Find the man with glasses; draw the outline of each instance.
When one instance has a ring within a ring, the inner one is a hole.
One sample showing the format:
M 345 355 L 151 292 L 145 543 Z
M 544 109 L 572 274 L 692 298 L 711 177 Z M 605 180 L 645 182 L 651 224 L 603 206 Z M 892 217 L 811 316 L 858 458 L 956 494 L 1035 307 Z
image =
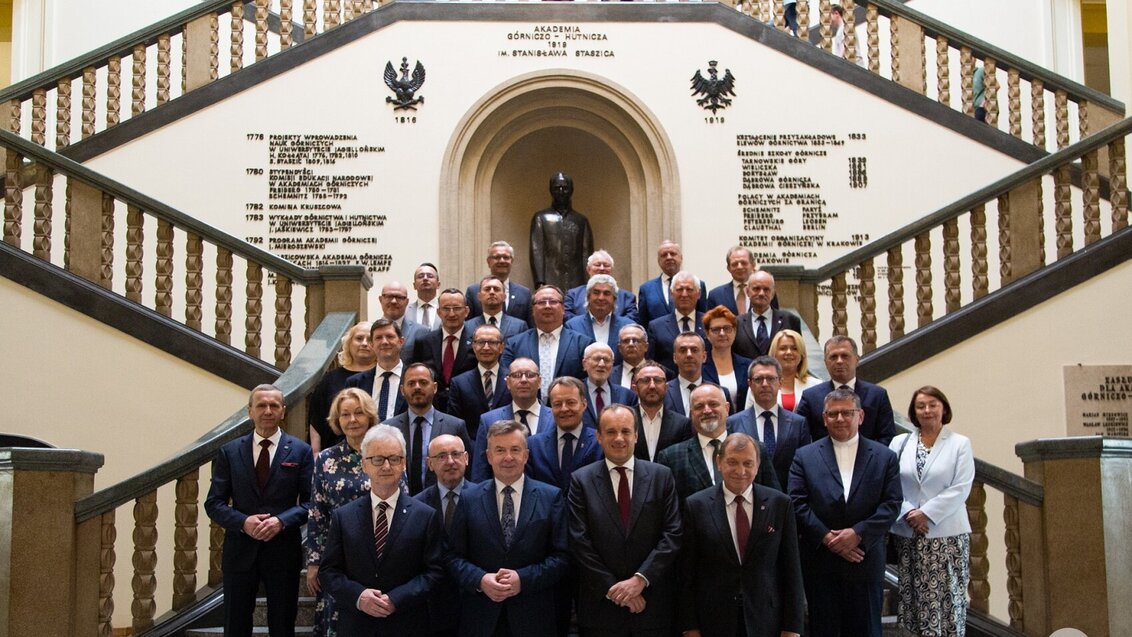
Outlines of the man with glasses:
M 428 466 L 437 478 L 437 482 L 416 495 L 415 499 L 425 503 L 441 514 L 445 536 L 450 530 L 462 491 L 470 485 L 464 478 L 468 464 L 468 455 L 463 441 L 458 437 L 450 435 L 441 435 L 433 438 L 428 447 Z M 430 625 L 428 634 L 434 637 L 454 637 L 458 634 L 459 620 L 459 596 L 454 581 L 447 573 L 434 588 L 429 598 Z
M 527 437 L 520 423 L 504 419 L 484 428 L 487 433 L 487 458 L 493 478 L 464 488 L 448 537 L 451 558 L 449 568 L 461 595 L 460 630 L 463 635 L 522 637 L 551 637 L 556 635 L 555 589 L 569 566 L 564 499 L 559 489 L 523 475 L 528 458 Z
M 438 313 L 439 303 L 437 296 L 440 282 L 436 266 L 431 263 L 425 262 L 420 265 L 415 272 L 412 285 L 417 294 L 417 299 L 408 305 L 407 314 L 418 324 L 429 330 L 440 328 L 440 318 Z
M 829 435 L 798 450 L 790 470 L 788 492 L 795 508 L 800 536 L 800 550 L 807 600 L 810 611 L 810 634 L 814 637 L 881 636 L 881 610 L 885 565 L 885 536 L 900 510 L 902 498 L 897 455 L 885 445 L 868 439 L 859 433 L 862 418 L 861 399 L 850 389 L 835 389 L 824 396 L 822 417 Z
M 438 311 L 441 318 L 441 328 L 430 332 L 418 338 L 412 360 L 429 366 L 435 373 L 439 384 L 435 403 L 437 407 L 447 409 L 450 383 L 453 377 L 476 367 L 476 358 L 473 352 L 471 333 L 466 331 L 464 322 L 468 309 L 462 292 L 455 288 L 448 288 L 441 293 Z
M 503 286 L 503 311 L 508 315 L 518 319 L 530 325 L 531 299 L 531 289 L 510 280 L 514 257 L 514 248 L 505 241 L 496 241 L 490 245 L 486 261 L 491 275 L 499 280 Z M 485 313 L 479 301 L 480 284 L 473 284 L 468 286 L 465 294 L 473 317 Z
M 831 380 L 805 390 L 794 412 L 807 420 L 812 439 L 816 441 L 827 434 L 820 407 L 829 393 L 836 389 L 848 389 L 856 395 L 863 409 L 860 431 L 861 435 L 887 446 L 895 435 L 894 415 L 887 391 L 882 387 L 859 379 L 856 374 L 859 361 L 857 345 L 850 337 L 838 335 L 830 338 L 825 345 L 825 364 Z
M 505 291 L 503 282 L 491 274 L 483 278 L 479 285 L 476 299 L 468 296 L 467 300 L 473 311 L 465 323 L 465 328 L 472 334 L 480 325 L 491 325 L 497 327 L 502 333 L 505 340 L 530 328 L 525 319 L 521 320 L 505 313 L 504 308 Z M 477 306 L 482 313 L 475 312 Z M 473 302 L 478 300 L 478 304 Z
M 441 514 L 435 509 L 401 494 L 400 483 L 406 460 L 405 440 L 400 431 L 385 425 L 377 425 L 367 432 L 362 442 L 363 468 L 370 481 L 370 493 L 334 511 L 319 576 L 322 586 L 334 597 L 339 614 L 338 633 L 344 635 L 371 635 L 380 634 L 425 635 L 429 625 L 428 601 L 430 592 L 444 575 Z
M 469 437 L 474 440 L 477 435 L 480 418 L 484 413 L 511 403 L 512 398 L 506 382 L 509 370 L 498 363 L 504 347 L 503 336 L 498 328 L 490 325 L 481 325 L 472 334 L 472 349 L 477 362 L 476 367 L 453 377 L 450 385 L 447 412 L 463 420 L 467 424 Z
M 487 432 L 490 424 L 502 420 L 517 420 L 530 436 L 554 427 L 554 417 L 550 408 L 539 403 L 538 398 L 540 379 L 537 363 L 528 358 L 517 358 L 510 365 L 506 382 L 512 397 L 511 403 L 481 415 L 471 461 L 472 469 L 471 474 L 473 482 L 480 482 L 491 477 L 491 470 L 486 458 Z
M 748 387 L 755 404 L 751 407 L 727 418 L 727 428 L 730 433 L 744 433 L 759 441 L 772 460 L 780 485 L 785 486 L 796 451 L 812 441 L 806 420 L 777 405 L 777 395 L 780 388 L 781 366 L 777 360 L 766 355 L 754 359 L 748 370 Z
M 407 314 L 408 298 L 407 290 L 403 284 L 395 281 L 382 286 L 379 302 L 382 308 L 383 317 L 389 320 L 397 326 L 398 336 L 403 339 L 400 351 L 400 356 L 403 361 L 410 362 L 413 355 L 416 339 L 428 332 L 428 329 L 418 324 Z
M 747 280 L 746 291 L 749 302 L 749 311 L 739 314 L 736 338 L 733 346 L 734 351 L 745 357 L 750 358 L 769 354 L 769 346 L 775 334 L 784 329 L 790 329 L 801 333 L 801 321 L 796 315 L 772 307 L 775 296 L 775 280 L 769 272 L 759 270 L 751 273 Z
M 637 417 L 638 438 L 634 454 L 637 459 L 654 461 L 659 453 L 666 448 L 686 440 L 692 436 L 692 429 L 688 417 L 673 410 L 664 408 L 664 399 L 667 389 L 666 371 L 660 364 L 650 360 L 644 360 L 638 366 L 633 381 L 633 386 L 640 402 Z
M 594 340 L 584 335 L 564 327 L 563 320 L 563 295 L 559 288 L 552 286 L 541 286 L 533 296 L 535 327 L 509 339 L 501 363 L 508 366 L 515 358 L 524 357 L 534 360 L 539 369 L 541 395 L 545 398 L 551 381 L 558 376 L 571 376 L 581 379 L 586 375 L 581 363 L 584 350 Z
M 617 350 L 621 362 L 615 365 L 611 372 L 611 382 L 627 388 L 633 388 L 633 378 L 635 371 L 639 369 L 648 352 L 649 344 L 646 330 L 640 324 L 630 323 L 620 328 Z M 665 369 L 666 376 L 669 372 Z

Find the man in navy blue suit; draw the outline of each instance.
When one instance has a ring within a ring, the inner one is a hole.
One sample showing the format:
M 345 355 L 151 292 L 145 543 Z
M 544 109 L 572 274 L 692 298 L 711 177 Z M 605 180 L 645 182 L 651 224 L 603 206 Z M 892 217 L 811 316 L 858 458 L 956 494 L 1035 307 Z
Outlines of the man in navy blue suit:
M 651 321 L 672 312 L 673 308 L 670 297 L 670 289 L 672 285 L 672 278 L 681 270 L 683 259 L 681 247 L 671 240 L 663 240 L 657 250 L 657 261 L 661 271 L 661 275 L 642 284 L 638 294 L 638 324 L 648 327 Z M 707 294 L 706 286 L 701 282 L 699 300 L 696 308 L 700 313 L 707 310 L 706 298 Z
M 567 320 L 579 316 L 584 316 L 587 311 L 588 303 L 588 283 L 570 289 L 566 292 L 565 301 L 565 315 Z M 626 318 L 630 322 L 635 322 L 637 317 L 637 303 L 636 296 L 630 291 L 626 289 L 620 289 L 615 292 L 615 302 L 611 311 L 613 316 Z M 605 275 L 613 278 L 614 259 L 606 250 L 597 250 L 588 258 L 586 268 L 587 276 L 591 279 L 596 275 Z
M 677 335 L 688 332 L 693 332 L 706 339 L 702 324 L 703 312 L 696 309 L 700 298 L 700 280 L 690 273 L 682 271 L 674 276 L 671 290 L 674 311 L 654 319 L 648 324 L 648 328 L 652 358 L 663 364 L 672 365 L 673 343 Z
M 613 363 L 613 351 L 603 343 L 593 343 L 586 348 L 583 358 L 583 366 L 586 372 L 586 378 L 582 383 L 588 405 L 585 411 L 584 424 L 589 428 L 595 428 L 601 411 L 607 406 L 614 403 L 635 407 L 639 404 L 638 396 L 630 389 L 612 384 L 610 379 Z
M 703 365 L 707 355 L 703 338 L 691 332 L 678 334 L 674 344 L 674 360 L 678 376 L 668 382 L 664 406 L 676 414 L 691 416 L 691 391 L 705 383 L 702 374 Z M 726 388 L 719 387 L 729 403 L 732 399 L 730 393 Z
M 611 383 L 632 389 L 634 368 L 638 369 L 647 356 L 649 348 L 648 336 L 644 327 L 636 323 L 630 323 L 620 329 L 618 345 L 616 349 L 621 362 L 615 365 L 611 373 Z M 665 368 L 666 375 L 670 372 Z
M 821 411 L 825 396 L 836 388 L 848 388 L 857 395 L 863 410 L 860 435 L 888 446 L 895 434 L 894 415 L 887 392 L 884 388 L 861 380 L 856 377 L 859 356 L 856 343 L 851 338 L 839 335 L 830 338 L 825 345 L 825 363 L 831 379 L 804 391 L 795 410 L 796 414 L 807 420 L 813 441 L 826 435 Z
M 490 273 L 501 281 L 504 287 L 504 313 L 530 324 L 531 298 L 531 293 L 528 288 L 509 279 L 514 261 L 514 248 L 505 241 L 495 241 L 489 247 L 487 262 Z M 468 285 L 465 295 L 470 309 L 470 315 L 477 316 L 483 314 L 483 309 L 479 302 L 479 295 L 480 283 Z
M 790 468 L 797 450 L 811 442 L 811 434 L 805 419 L 777 405 L 777 395 L 780 388 L 781 366 L 777 360 L 767 355 L 754 359 L 748 370 L 748 386 L 756 404 L 727 418 L 728 433 L 744 433 L 759 441 L 772 460 L 780 485 L 786 486 Z
M 572 377 L 558 377 L 551 383 L 549 404 L 554 416 L 555 427 L 542 429 L 539 433 L 529 438 L 530 458 L 527 467 L 528 476 L 540 481 L 556 485 L 567 491 L 574 470 L 602 458 L 602 452 L 593 429 L 583 425 L 583 415 L 587 410 L 587 403 L 582 382 Z
M 798 450 L 790 471 L 788 492 L 795 508 L 800 536 L 800 551 L 810 618 L 810 634 L 814 637 L 881 637 L 881 611 L 885 564 L 885 536 L 900 510 L 902 495 L 897 456 L 887 446 L 870 440 L 859 433 L 862 417 L 860 398 L 850 389 L 836 389 L 824 396 L 822 416 L 829 435 Z
M 275 385 L 256 386 L 251 392 L 248 411 L 255 430 L 221 447 L 213 464 L 212 480 L 205 504 L 207 515 L 225 530 L 222 568 L 224 596 L 225 634 L 240 637 L 252 635 L 252 618 L 260 585 L 264 586 L 267 599 L 269 629 L 273 635 L 294 636 L 298 604 L 299 573 L 303 562 L 300 529 L 307 519 L 311 505 L 312 453 L 309 445 L 279 429 L 286 411 L 282 392 Z
M 448 288 L 440 293 L 438 313 L 441 318 L 441 327 L 417 338 L 414 351 L 412 362 L 425 364 L 434 371 L 438 383 L 435 406 L 440 409 L 445 409 L 448 405 L 450 383 L 453 377 L 475 368 L 476 361 L 472 345 L 472 333 L 465 329 L 465 320 L 468 310 L 463 293 L 455 288 Z
M 617 315 L 614 309 L 614 300 L 619 294 L 616 281 L 609 275 L 599 274 L 591 277 L 586 286 L 588 303 L 587 309 L 580 315 L 568 319 L 565 324 L 566 328 L 580 333 L 599 343 L 605 343 L 616 352 L 619 341 L 620 330 L 626 326 L 635 324 L 630 318 Z M 620 354 L 615 354 L 616 363 L 620 363 Z
M 378 419 L 383 421 L 405 411 L 407 405 L 400 389 L 400 385 L 404 366 L 400 353 L 404 342 L 400 329 L 395 322 L 386 317 L 373 322 L 371 329 L 371 348 L 375 351 L 377 364 L 373 369 L 350 376 L 346 379 L 345 387 L 356 387 L 372 395 L 378 408 Z
M 471 478 L 473 482 L 480 482 L 491 477 L 490 466 L 486 459 L 487 431 L 491 424 L 503 420 L 518 420 L 531 437 L 554 427 L 554 418 L 551 410 L 538 402 L 539 384 L 538 364 L 528 358 L 518 358 L 511 363 L 507 380 L 508 387 L 512 397 L 512 403 L 486 413 L 481 416 L 471 459 Z
M 754 266 L 752 255 L 749 249 L 741 246 L 733 246 L 726 253 L 726 269 L 731 276 L 731 280 L 710 290 L 707 299 L 707 309 L 722 305 L 726 307 L 736 316 L 740 316 L 747 311 L 749 306 L 746 291 L 747 280 Z
M 509 315 L 504 312 L 504 302 L 505 294 L 503 282 L 493 275 L 489 275 L 480 280 L 477 299 L 481 314 L 472 314 L 469 308 L 469 316 L 466 322 L 466 329 L 473 333 L 480 325 L 492 325 L 500 329 L 505 340 L 530 328 L 526 321 Z M 472 298 L 468 296 L 467 300 L 470 309 L 473 305 Z
M 468 429 L 468 434 L 472 441 L 476 438 L 480 416 L 484 413 L 511 403 L 511 396 L 505 381 L 509 372 L 508 368 L 501 366 L 499 360 L 503 351 L 504 342 L 499 328 L 489 325 L 482 325 L 472 333 L 472 348 L 477 361 L 476 367 L 454 377 L 451 382 L 446 412 L 464 421 Z
M 463 490 L 472 485 L 465 478 L 469 458 L 464 443 L 459 437 L 445 434 L 433 438 L 428 447 L 428 461 L 430 470 L 436 475 L 436 483 L 415 496 L 417 500 L 425 503 L 440 513 L 445 536 L 450 529 Z M 428 604 L 430 616 L 429 635 L 436 637 L 454 637 L 458 634 L 459 622 L 459 596 L 454 581 L 446 572 L 444 577 L 431 591 Z
M 555 587 L 565 574 L 569 565 L 564 502 L 560 489 L 525 476 L 524 471 L 528 459 L 527 438 L 519 422 L 502 421 L 491 425 L 487 434 L 488 459 L 494 478 L 466 488 L 460 500 L 448 537 L 451 554 L 449 568 L 461 593 L 461 634 L 470 637 L 510 636 L 515 637 L 552 637 L 557 634 L 555 607 Z
M 581 362 L 584 349 L 594 340 L 564 327 L 562 294 L 561 290 L 553 286 L 541 286 L 533 295 L 533 315 L 535 327 L 509 339 L 501 363 L 508 366 L 515 358 L 524 357 L 534 360 L 539 367 L 541 396 L 545 397 L 551 381 L 557 376 L 573 376 L 579 379 L 585 377 Z
M 771 341 L 776 334 L 784 329 L 789 329 L 801 332 L 801 320 L 792 313 L 775 309 L 773 302 L 775 298 L 775 282 L 773 276 L 768 272 L 760 270 L 752 273 L 748 279 L 746 287 L 750 310 L 739 315 L 733 350 L 744 357 L 751 358 L 770 354 L 769 349 Z
M 405 439 L 398 430 L 386 425 L 377 425 L 369 430 L 362 441 L 363 469 L 369 478 L 371 492 L 334 511 L 319 575 L 320 582 L 334 598 L 339 614 L 337 628 L 341 635 L 376 637 L 380 635 L 424 635 L 428 632 L 429 618 L 427 603 L 430 592 L 444 575 L 441 517 L 437 510 L 402 494 L 400 488 L 406 457 Z

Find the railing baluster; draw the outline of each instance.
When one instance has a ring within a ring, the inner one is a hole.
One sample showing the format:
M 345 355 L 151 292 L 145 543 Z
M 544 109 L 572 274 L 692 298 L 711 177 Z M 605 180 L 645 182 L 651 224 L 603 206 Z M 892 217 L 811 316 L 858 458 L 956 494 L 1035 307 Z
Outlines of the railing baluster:
M 33 237 L 33 255 L 46 261 L 50 261 L 52 242 L 53 193 L 54 172 L 48 167 L 38 163 L 35 170 L 36 178 L 34 200 L 35 198 Z
M 1078 139 L 1085 139 L 1090 133 L 1089 116 L 1088 118 L 1089 102 L 1083 99 L 1078 101 L 1078 120 L 1079 128 Z
M 809 17 L 809 0 L 797 0 L 796 4 L 798 28 L 797 37 L 804 40 L 808 41 L 808 36 L 810 24 Z
M 1124 138 L 1118 138 L 1108 145 L 1109 171 L 1109 194 L 1112 213 L 1112 228 L 1114 232 L 1128 226 L 1129 198 L 1127 172 L 1126 146 Z
M 203 244 L 201 236 L 190 231 L 186 238 L 186 295 L 185 299 L 186 307 L 186 326 L 200 332 L 202 328 L 203 280 Z
M 262 266 L 251 261 L 247 261 L 245 340 L 245 352 L 249 355 L 257 358 L 261 357 L 262 333 L 262 305 L 263 287 L 262 283 L 263 273 Z
M 304 38 L 310 38 L 317 34 L 316 27 L 317 0 L 304 0 L 303 10 Z
M 323 14 L 323 23 L 324 31 L 328 31 L 333 28 L 339 25 L 340 21 L 339 4 L 339 0 L 325 0 Z
M 218 246 L 216 260 L 217 268 L 215 294 L 216 298 L 215 321 L 215 338 L 225 344 L 231 344 L 232 292 L 233 274 L 232 276 L 233 258 L 231 251 Z
M 116 562 L 115 544 L 117 537 L 115 522 L 115 509 L 101 514 L 100 544 L 99 561 L 100 565 L 99 584 L 99 637 L 112 637 L 113 633 L 112 620 L 115 606 L 113 596 L 115 585 L 114 567 Z
M 132 65 L 132 98 L 131 115 L 136 116 L 144 112 L 146 107 L 146 47 L 142 44 L 138 44 L 133 48 Z
M 12 150 L 6 150 L 5 155 L 5 175 L 4 180 L 5 202 L 5 210 L 3 236 L 3 241 L 19 249 L 22 238 L 23 207 L 22 170 L 23 159 L 21 155 Z M 8 104 L 8 130 L 16 135 L 20 133 L 22 110 L 20 100 L 13 99 Z
M 220 50 L 220 37 L 219 16 L 213 12 L 210 16 L 210 56 L 209 60 L 210 68 L 210 79 L 214 81 L 219 78 Z
M 1018 69 L 1012 67 L 1008 71 L 1008 86 L 1007 91 L 1008 107 L 1009 131 L 1011 135 L 1018 138 L 1022 138 L 1021 117 L 1020 76 Z
M 32 103 L 32 117 L 31 140 L 32 142 L 41 146 L 45 146 L 46 140 L 46 90 L 41 88 L 33 90 Z
M 832 52 L 832 39 L 833 33 L 831 23 L 831 4 L 830 0 L 820 0 L 819 7 L 819 30 L 821 38 L 820 43 L 821 48 L 827 52 Z
M 1019 525 L 1018 501 L 1016 497 L 1004 492 L 1004 511 L 1006 558 L 1008 605 L 1008 611 L 1010 619 L 1010 626 L 1016 630 L 1024 632 L 1023 617 L 1024 613 L 1022 589 L 1021 539 Z
M 931 245 L 930 235 L 926 232 L 915 237 L 915 256 L 917 288 L 916 292 L 917 302 L 918 327 L 923 327 L 932 321 L 933 311 L 933 302 L 931 259 L 930 249 Z
M 56 152 L 60 151 L 69 145 L 71 136 L 72 96 L 72 81 L 68 78 L 57 81 L 56 102 Z
M 144 215 L 140 209 L 130 204 L 127 208 L 127 229 L 126 236 L 127 240 L 126 259 L 126 298 L 141 304 L 143 264 L 143 236 Z
M 953 217 L 943 223 L 943 239 L 945 298 L 945 312 L 950 313 L 958 310 L 961 305 L 961 284 L 959 246 L 959 234 L 958 219 Z
M 293 44 L 293 25 L 292 21 L 293 9 L 293 0 L 280 0 L 280 44 L 282 51 L 290 48 Z
M 949 54 L 950 50 L 947 38 L 941 35 L 936 38 L 937 93 L 937 101 L 945 105 L 950 105 L 950 85 Z
M 1071 175 L 1070 166 L 1059 166 L 1054 172 L 1055 189 L 1054 191 L 1057 258 L 1062 259 L 1073 252 L 1073 227 L 1071 193 Z
M 97 89 L 96 78 L 96 67 L 90 66 L 83 69 L 82 98 L 82 117 L 81 138 L 86 139 L 95 133 L 96 119 L 96 99 Z
M 353 20 L 355 16 L 355 8 L 353 0 L 345 0 L 343 7 L 343 23 L 349 22 Z
M 831 302 L 832 308 L 832 316 L 833 334 L 836 335 L 848 336 L 847 323 L 847 284 L 845 272 L 841 272 L 833 276 L 831 283 L 832 298 Z
M 844 40 L 846 59 L 853 63 L 858 62 L 858 56 L 855 19 L 855 4 L 854 0 L 843 0 L 842 5 L 844 9 Z
M 988 519 L 986 512 L 986 491 L 983 482 L 974 481 L 966 503 L 967 514 L 972 529 L 970 535 L 970 579 L 968 587 L 971 608 L 984 613 L 989 613 L 989 603 L 990 589 L 988 578 L 990 564 L 987 555 L 989 541 L 986 534 Z
M 1081 182 L 1084 234 L 1084 242 L 1086 246 L 1099 241 L 1101 237 L 1100 218 L 1100 200 L 1098 167 L 1099 169 L 1099 151 L 1094 150 L 1085 154 L 1081 160 Z
M 879 34 L 879 24 L 878 11 L 875 4 L 869 3 L 866 10 L 866 26 L 868 58 L 868 67 L 871 72 L 878 74 L 880 73 Z
M 115 200 L 111 195 L 103 193 L 102 197 L 101 220 L 101 234 L 100 245 L 101 251 L 99 284 L 106 289 L 112 289 L 113 277 L 114 248 L 115 206 Z
M 239 0 L 232 4 L 230 12 L 230 69 L 233 73 L 243 68 L 243 34 L 244 10 L 243 3 Z
M 292 328 L 292 280 L 278 273 L 276 277 L 275 324 L 275 366 L 282 370 L 286 370 L 291 360 Z
M 256 0 L 255 5 L 255 17 L 254 15 L 256 33 L 255 40 L 255 58 L 257 62 L 268 56 L 267 46 L 268 40 L 268 0 Z
M 997 198 L 998 213 L 1000 278 L 1004 283 L 1013 280 L 1013 270 L 1012 247 L 1010 228 L 1011 214 L 1009 193 L 1005 193 Z
M 984 204 L 980 204 L 971 210 L 970 220 L 971 226 L 972 272 L 972 295 L 974 299 L 979 299 L 988 294 L 989 288 L 988 277 L 986 216 Z
M 901 246 L 895 246 L 887 251 L 887 267 L 889 310 L 889 321 L 890 341 L 903 337 L 905 330 L 904 310 L 905 312 L 903 277 L 903 256 Z
M 173 559 L 174 569 L 172 607 L 174 611 L 179 610 L 195 602 L 197 589 L 197 557 L 199 494 L 199 469 L 195 469 L 177 480 L 175 490 L 176 495 L 175 506 L 174 554 Z
M 214 521 L 210 521 L 209 528 L 209 567 L 207 581 L 208 585 L 213 587 L 221 585 L 223 580 L 222 559 L 225 530 Z
M 973 83 L 975 68 L 975 62 L 971 48 L 963 45 L 960 49 L 960 72 L 961 104 L 962 112 L 969 117 L 973 117 L 975 113 Z
M 788 29 L 785 18 L 785 9 L 783 0 L 772 0 L 772 11 L 774 27 L 780 31 L 784 31 Z
M 173 244 L 173 225 L 162 218 L 158 218 L 155 278 L 155 310 L 166 317 L 172 317 L 173 266 L 174 249 Z
M 169 34 L 163 34 L 158 37 L 157 70 L 157 87 L 156 100 L 158 106 L 166 103 L 170 100 L 171 82 L 171 40 Z
M 1069 145 L 1069 126 L 1068 122 L 1069 118 L 1067 93 L 1062 89 L 1057 89 L 1055 93 L 1055 127 L 1057 149 L 1060 150 Z
M 106 118 L 106 127 L 109 128 L 117 125 L 120 121 L 121 93 L 121 58 L 118 56 L 111 56 L 108 61 L 107 68 L 107 80 L 106 103 L 107 107 Z
M 996 61 L 994 58 L 988 57 L 984 59 L 984 82 L 985 96 L 984 105 L 986 109 L 986 123 L 991 126 L 997 128 L 998 124 L 999 107 L 998 96 L 998 83 Z
M 72 222 L 72 184 L 70 179 L 67 179 L 64 189 L 65 200 L 64 201 L 64 239 L 63 266 L 65 270 L 72 271 L 71 262 L 71 244 Z
M 858 275 L 860 295 L 861 323 L 861 340 L 862 354 L 868 353 L 875 350 L 877 337 L 876 330 L 876 274 L 873 260 L 870 258 L 861 263 L 858 270 Z
M 1045 88 L 1042 81 L 1033 77 L 1031 80 L 1031 109 L 1033 144 L 1044 151 L 1046 144 Z
M 131 606 L 133 631 L 139 633 L 152 627 L 156 609 L 154 597 L 157 582 L 155 573 L 157 561 L 156 549 L 157 537 L 157 494 L 156 490 L 138 498 L 135 502 L 133 539 L 134 545 L 132 564 L 134 573 L 132 579 L 133 601 Z

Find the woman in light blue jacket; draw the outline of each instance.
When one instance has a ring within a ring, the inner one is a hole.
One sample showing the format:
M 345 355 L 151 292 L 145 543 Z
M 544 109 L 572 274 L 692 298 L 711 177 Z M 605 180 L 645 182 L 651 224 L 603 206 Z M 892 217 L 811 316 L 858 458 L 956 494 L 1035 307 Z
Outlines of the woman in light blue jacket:
M 898 454 L 904 500 L 899 516 L 892 529 L 899 557 L 900 585 L 899 621 L 904 628 L 922 637 L 964 637 L 967 608 L 967 591 L 970 575 L 970 526 L 965 505 L 975 474 L 970 439 L 943 427 L 951 421 L 952 411 L 946 396 L 932 385 L 914 391 L 907 415 L 917 428 L 917 432 L 896 436 L 889 447 Z

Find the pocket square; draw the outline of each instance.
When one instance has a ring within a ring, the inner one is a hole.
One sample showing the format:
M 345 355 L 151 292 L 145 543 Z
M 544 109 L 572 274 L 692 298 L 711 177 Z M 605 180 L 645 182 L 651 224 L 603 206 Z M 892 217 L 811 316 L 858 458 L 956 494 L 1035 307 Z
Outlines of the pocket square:
M 772 526 L 768 526 L 766 532 L 769 534 L 775 533 L 776 531 L 774 527 Z
M 299 466 L 299 463 L 295 462 L 282 462 L 281 465 L 284 468 L 295 468 Z

